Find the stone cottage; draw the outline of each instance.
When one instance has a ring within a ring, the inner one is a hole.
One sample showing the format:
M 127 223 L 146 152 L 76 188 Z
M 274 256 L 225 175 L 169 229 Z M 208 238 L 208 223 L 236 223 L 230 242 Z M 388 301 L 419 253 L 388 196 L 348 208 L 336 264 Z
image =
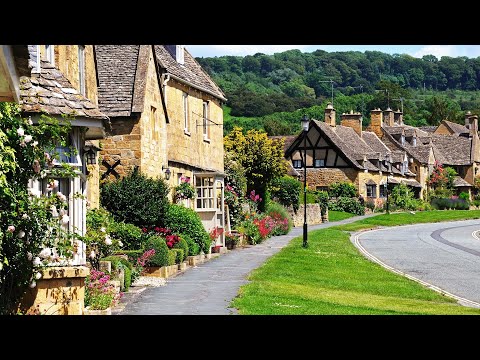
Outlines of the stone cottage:
M 182 204 L 198 212 L 207 231 L 224 226 L 223 183 L 223 118 L 222 103 L 226 101 L 224 94 L 205 72 L 183 45 L 95 45 L 99 84 L 99 108 L 112 119 L 112 131 L 102 143 L 102 178 L 109 179 L 124 176 L 136 167 L 143 173 L 152 177 L 163 177 L 172 189 L 171 198 L 174 202 L 173 188 L 186 180 L 196 188 L 196 198 L 192 201 L 188 199 L 182 200 Z M 224 244 L 224 236 L 218 239 L 219 244 Z

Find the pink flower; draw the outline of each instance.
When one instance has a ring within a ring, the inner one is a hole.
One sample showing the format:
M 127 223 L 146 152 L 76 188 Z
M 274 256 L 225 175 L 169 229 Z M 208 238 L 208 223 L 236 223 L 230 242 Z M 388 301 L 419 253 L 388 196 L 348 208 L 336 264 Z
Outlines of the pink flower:
M 26 143 L 30 143 L 33 139 L 31 135 L 26 135 L 24 139 L 25 144 Z
M 17 134 L 20 136 L 24 136 L 24 129 L 21 127 L 17 129 Z
M 15 226 L 11 225 L 9 227 L 8 225 L 7 231 L 13 233 L 15 230 Z

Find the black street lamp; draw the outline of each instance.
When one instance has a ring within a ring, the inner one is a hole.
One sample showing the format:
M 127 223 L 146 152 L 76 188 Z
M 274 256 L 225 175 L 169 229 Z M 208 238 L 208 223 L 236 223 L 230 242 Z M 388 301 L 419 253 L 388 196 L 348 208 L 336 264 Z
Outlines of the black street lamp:
M 301 121 L 303 130 L 304 150 L 303 160 L 304 178 L 304 213 L 303 236 L 303 247 L 308 247 L 307 230 L 307 184 L 306 177 L 307 179 L 306 166 L 306 143 L 307 135 L 309 127 L 309 119 L 305 113 Z

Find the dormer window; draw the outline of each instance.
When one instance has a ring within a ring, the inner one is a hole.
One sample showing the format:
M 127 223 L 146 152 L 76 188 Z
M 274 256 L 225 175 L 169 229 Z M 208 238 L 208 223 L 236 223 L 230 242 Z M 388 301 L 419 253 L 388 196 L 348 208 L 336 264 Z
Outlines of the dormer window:
M 412 146 L 416 146 L 417 145 L 417 141 L 416 137 L 413 137 L 412 140 Z
M 402 133 L 401 138 L 400 140 L 402 141 L 400 141 L 402 145 L 405 145 L 405 137 Z
M 45 45 L 46 55 L 46 59 L 53 65 L 55 65 L 54 46 L 54 45 Z
M 177 62 L 178 63 L 182 65 L 184 64 L 184 45 L 165 45 L 166 49 L 170 52 L 172 56 Z
M 302 160 L 293 160 L 293 167 L 296 168 L 302 168 Z

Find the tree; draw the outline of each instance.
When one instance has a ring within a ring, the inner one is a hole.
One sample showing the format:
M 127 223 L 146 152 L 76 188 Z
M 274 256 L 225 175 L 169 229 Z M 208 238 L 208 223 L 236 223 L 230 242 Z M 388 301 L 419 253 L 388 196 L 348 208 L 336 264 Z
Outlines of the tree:
M 231 133 L 224 138 L 224 144 L 225 152 L 233 155 L 238 162 L 242 165 L 245 170 L 245 174 L 247 181 L 247 194 L 254 190 L 264 200 L 267 187 L 273 179 L 285 175 L 287 170 L 287 165 L 283 151 L 284 141 L 270 139 L 265 132 L 254 130 L 250 130 L 244 135 L 241 128 L 235 126 Z M 264 211 L 265 207 L 265 200 L 259 203 L 259 210 Z

